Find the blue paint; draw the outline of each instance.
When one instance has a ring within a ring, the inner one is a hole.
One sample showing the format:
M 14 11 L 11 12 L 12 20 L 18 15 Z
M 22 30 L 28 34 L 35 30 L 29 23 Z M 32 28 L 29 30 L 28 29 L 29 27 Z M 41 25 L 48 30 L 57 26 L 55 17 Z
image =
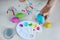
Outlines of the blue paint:
M 36 9 L 37 12 L 40 12 L 40 10 Z
M 14 8 L 15 11 L 18 11 L 16 10 L 18 9 Z
M 8 11 L 12 11 L 11 7 L 10 9 L 9 7 Z
M 40 10 L 36 8 L 33 9 L 37 12 L 40 12 Z
M 29 6 L 32 5 L 32 2 L 28 0 L 29 4 Z
M 30 14 L 32 14 L 32 10 L 30 10 Z
M 27 27 L 28 26 L 28 22 L 24 22 L 24 26 Z
M 40 24 L 44 24 L 45 20 L 44 16 L 42 14 L 38 14 L 36 18 L 36 19 Z
M 29 5 L 32 5 L 32 2 L 29 2 Z

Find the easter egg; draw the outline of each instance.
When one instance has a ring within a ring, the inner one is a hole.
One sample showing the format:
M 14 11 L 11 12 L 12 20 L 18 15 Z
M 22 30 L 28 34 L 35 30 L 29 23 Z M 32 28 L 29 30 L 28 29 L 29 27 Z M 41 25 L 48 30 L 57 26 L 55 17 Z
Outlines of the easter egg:
M 14 33 L 13 29 L 7 28 L 9 29 L 5 29 L 3 33 L 3 34 L 6 39 L 9 39 L 13 38 L 14 34 Z
M 47 28 L 51 28 L 52 26 L 53 25 L 49 22 L 47 22 L 43 25 Z
M 14 7 L 10 7 L 9 9 L 8 7 L 7 14 L 10 16 L 15 16 L 15 14 L 17 11 L 18 10 Z
M 45 20 L 44 16 L 42 14 L 38 14 L 36 18 L 36 19 L 39 23 L 40 24 L 44 24 Z
M 25 15 L 22 13 L 17 13 L 16 16 L 18 18 L 24 18 Z
M 16 23 L 20 21 L 19 18 L 13 17 L 11 20 L 11 22 Z

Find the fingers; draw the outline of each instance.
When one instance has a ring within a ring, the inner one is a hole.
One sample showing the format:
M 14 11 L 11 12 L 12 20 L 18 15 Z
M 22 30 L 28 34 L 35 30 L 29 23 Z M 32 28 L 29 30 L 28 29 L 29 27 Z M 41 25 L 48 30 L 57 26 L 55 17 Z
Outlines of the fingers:
M 53 8 L 56 3 L 57 0 L 48 0 L 47 4 L 46 5 L 41 11 L 41 12 L 45 17 L 45 19 L 47 19 L 49 14 Z
M 21 2 L 27 1 L 25 0 L 18 0 Z
M 41 12 L 44 16 L 47 15 L 48 15 L 49 10 L 50 12 L 51 7 L 49 7 L 45 6 L 41 11 Z

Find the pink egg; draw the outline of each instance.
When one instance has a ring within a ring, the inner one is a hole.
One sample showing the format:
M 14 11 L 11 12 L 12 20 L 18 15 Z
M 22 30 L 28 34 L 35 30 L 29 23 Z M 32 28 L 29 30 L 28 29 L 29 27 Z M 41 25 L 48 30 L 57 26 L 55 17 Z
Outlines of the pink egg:
M 19 18 L 14 17 L 10 20 L 14 23 L 18 23 L 20 21 Z

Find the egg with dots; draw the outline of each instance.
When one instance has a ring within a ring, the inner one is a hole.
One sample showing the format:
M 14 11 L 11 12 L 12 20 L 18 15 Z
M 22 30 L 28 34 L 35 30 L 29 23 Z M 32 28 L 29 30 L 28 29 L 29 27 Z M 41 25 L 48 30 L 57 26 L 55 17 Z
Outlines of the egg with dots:
M 23 22 L 19 22 L 16 27 L 17 34 L 23 38 L 27 40 L 27 39 L 31 40 L 29 39 L 34 39 L 36 36 L 36 32 L 40 33 L 41 31 L 42 33 L 42 29 L 41 25 L 38 24 L 34 22 L 30 21 L 21 21 Z M 31 38 L 31 36 L 32 36 L 32 37 Z

